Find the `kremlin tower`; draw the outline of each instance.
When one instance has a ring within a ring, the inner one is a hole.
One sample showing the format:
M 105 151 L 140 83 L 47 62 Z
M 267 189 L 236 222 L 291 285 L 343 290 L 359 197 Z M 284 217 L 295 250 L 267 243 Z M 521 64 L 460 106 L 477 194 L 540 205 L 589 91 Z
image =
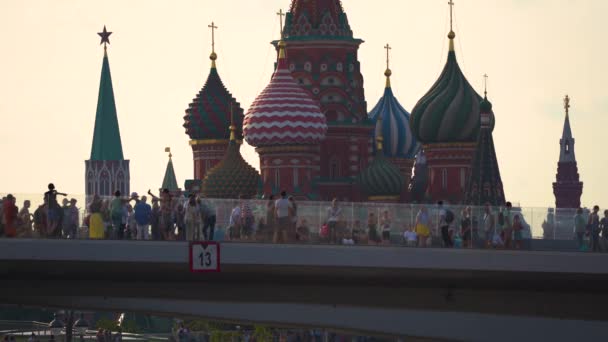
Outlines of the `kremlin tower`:
M 389 55 L 390 47 L 388 44 L 384 47 L 387 51 L 387 67 L 385 72 L 386 80 L 386 87 L 383 95 L 377 104 L 368 115 L 370 120 L 378 125 L 381 123 L 381 127 L 375 130 L 374 139 L 376 141 L 379 135 L 375 133 L 380 133 L 382 138 L 382 154 L 398 167 L 405 181 L 402 190 L 402 200 L 407 199 L 408 188 L 416 155 L 421 148 L 411 132 L 409 123 L 410 115 L 401 105 L 394 95 L 391 86 L 390 78 L 392 73 L 389 67 Z
M 371 159 L 372 150 L 371 138 L 374 126 L 367 118 L 367 106 L 364 95 L 363 80 L 358 59 L 358 49 L 363 40 L 354 38 L 347 17 L 339 0 L 293 0 L 287 16 L 283 34 L 288 59 L 287 66 L 297 83 L 307 91 L 320 105 L 321 111 L 326 118 L 328 128 L 325 140 L 321 142 L 320 153 L 315 156 L 315 172 L 320 177 L 316 183 L 321 199 L 327 200 L 335 197 L 346 200 L 358 200 L 360 195 L 354 181 Z
M 245 161 L 240 152 L 240 147 L 241 143 L 237 141 L 236 137 L 237 127 L 233 122 L 230 126 L 230 141 L 226 153 L 221 161 L 212 169 L 207 174 L 202 185 L 202 195 L 209 198 L 234 198 L 241 196 L 247 199 L 255 197 L 258 192 L 258 188 L 261 182 L 259 174 L 254 168 Z
M 581 204 L 580 200 L 584 184 L 580 181 L 578 171 L 574 148 L 575 140 L 572 135 L 569 117 L 570 99 L 566 94 L 564 101 L 565 114 L 566 113 L 562 137 L 560 140 L 560 153 L 556 181 L 553 185 L 553 190 L 556 200 L 556 208 L 579 208 Z
M 410 121 L 410 126 L 416 138 L 422 143 L 426 157 L 429 176 L 427 188 L 427 196 L 434 200 L 447 200 L 452 203 L 461 203 L 464 199 L 464 195 L 470 172 L 471 163 L 475 154 L 477 140 L 480 128 L 480 110 L 479 106 L 482 99 L 475 91 L 464 76 L 457 62 L 454 47 L 455 34 L 451 28 L 448 36 L 449 40 L 449 49 L 447 62 L 439 78 L 427 93 L 421 98 L 413 109 Z M 494 117 L 490 116 L 490 128 L 494 128 Z
M 206 83 L 189 106 L 184 117 L 184 127 L 189 138 L 193 152 L 194 166 L 194 179 L 199 180 L 204 179 L 206 173 L 222 159 L 226 152 L 229 142 L 229 133 L 226 129 L 230 124 L 230 105 L 235 104 L 235 124 L 237 128 L 236 137 L 239 142 L 242 138 L 241 127 L 243 119 L 243 110 L 236 100 L 224 85 L 218 73 L 216 65 L 217 55 L 214 49 L 214 34 L 216 27 L 213 22 L 210 26 L 212 33 L 212 39 L 211 68 Z
M 169 153 L 168 157 L 169 157 L 162 184 L 160 191 L 167 189 L 174 195 L 180 194 L 181 190 L 178 185 L 174 168 L 172 160 L 172 156 L 170 148 L 166 146 L 165 152 Z
M 93 195 L 106 196 L 112 196 L 117 189 L 123 194 L 130 194 L 130 183 L 129 160 L 124 160 L 122 146 L 111 76 L 107 50 L 107 46 L 111 32 L 107 32 L 105 25 L 102 33 L 98 33 L 101 37 L 101 44 L 104 44 L 104 52 L 94 131 L 90 159 L 85 161 L 85 194 L 88 202 Z
M 477 140 L 476 146 L 476 152 L 471 167 L 471 171 L 465 195 L 465 203 L 471 205 L 482 206 L 488 203 L 494 206 L 500 206 L 505 205 L 505 196 L 492 135 L 493 128 L 492 123 L 492 119 L 494 115 L 491 102 L 487 98 L 487 91 L 484 91 L 484 98 L 480 104 L 480 129 Z
M 318 103 L 298 84 L 289 71 L 285 48 L 285 42 L 281 40 L 278 44 L 279 52 L 276 70 L 267 86 L 252 104 L 243 121 L 243 133 L 246 141 L 255 148 L 260 157 L 260 165 L 264 194 L 276 194 L 284 190 L 300 199 L 315 199 L 317 191 L 313 187 L 313 181 L 319 177 L 319 163 L 320 145 L 324 138 L 327 130 L 326 119 L 319 107 Z

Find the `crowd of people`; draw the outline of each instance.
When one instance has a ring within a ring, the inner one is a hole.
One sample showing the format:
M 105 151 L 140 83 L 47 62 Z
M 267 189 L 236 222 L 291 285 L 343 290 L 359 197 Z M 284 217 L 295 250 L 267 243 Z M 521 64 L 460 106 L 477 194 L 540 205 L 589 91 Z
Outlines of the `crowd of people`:
M 419 205 L 411 219 L 404 219 L 399 212 L 378 206 L 367 208 L 367 220 L 357 218 L 362 216 L 346 213 L 335 198 L 317 218 L 311 219 L 310 215 L 298 216 L 298 205 L 294 197 L 283 191 L 276 199 L 274 195 L 267 195 L 265 204 L 240 197 L 236 200 L 221 229 L 216 232 L 217 214 L 216 201 L 194 194 L 187 197 L 163 189 L 158 197 L 148 190 L 147 195 L 139 196 L 135 191 L 125 198 L 118 190 L 111 199 L 93 196 L 83 216 L 75 198 L 68 199 L 66 194 L 58 191 L 50 183 L 41 204 L 32 214 L 30 200 L 25 200 L 20 211 L 12 194 L 2 198 L 0 221 L 0 237 L 20 237 L 161 240 L 182 240 L 195 241 L 218 240 L 254 241 L 280 243 L 299 243 L 314 242 L 349 245 L 389 245 L 400 244 L 413 247 L 477 248 L 522 249 L 525 240 L 531 238 L 530 229 L 521 213 L 508 202 L 503 207 L 495 208 L 488 204 L 481 208 L 464 207 L 455 214 L 455 206 L 446 206 L 441 200 L 435 205 Z M 600 208 L 596 206 L 587 213 L 579 208 L 573 220 L 573 234 L 580 250 L 608 251 L 608 209 L 600 219 Z M 59 195 L 63 197 L 60 205 L 58 199 Z
M 30 200 L 25 200 L 21 209 L 16 206 L 17 200 L 12 194 L 9 194 L 1 200 L 2 215 L 0 215 L 0 236 L 11 237 L 32 238 L 32 237 L 55 238 L 65 237 L 68 238 L 76 238 L 80 221 L 80 211 L 77 205 L 77 200 L 73 198 L 69 200 L 64 197 L 60 206 L 56 196 L 60 195 L 66 197 L 68 194 L 61 193 L 56 190 L 53 184 L 49 184 L 48 191 L 44 193 L 43 203 L 32 213 L 30 212 L 31 204 Z

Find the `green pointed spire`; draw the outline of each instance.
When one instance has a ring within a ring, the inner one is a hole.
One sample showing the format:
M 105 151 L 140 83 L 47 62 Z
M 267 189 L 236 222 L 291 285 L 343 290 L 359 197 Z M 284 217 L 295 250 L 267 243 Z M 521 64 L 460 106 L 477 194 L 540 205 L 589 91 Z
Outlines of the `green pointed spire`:
M 111 161 L 124 159 L 118 122 L 110 70 L 106 47 L 104 47 L 104 53 L 99 92 L 93 140 L 90 160 L 107 160 Z
M 175 191 L 179 190 L 177 183 L 176 177 L 172 161 L 172 155 L 169 148 L 166 148 L 165 151 L 170 153 L 169 154 L 169 160 L 166 169 L 161 189 L 167 189 L 170 191 Z

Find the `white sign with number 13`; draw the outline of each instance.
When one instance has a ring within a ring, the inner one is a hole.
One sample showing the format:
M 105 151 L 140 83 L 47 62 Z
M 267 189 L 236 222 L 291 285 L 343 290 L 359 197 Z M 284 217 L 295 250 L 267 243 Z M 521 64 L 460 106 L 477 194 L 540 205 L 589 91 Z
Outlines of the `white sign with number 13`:
M 190 244 L 190 272 L 220 272 L 220 245 L 216 242 L 196 242 Z

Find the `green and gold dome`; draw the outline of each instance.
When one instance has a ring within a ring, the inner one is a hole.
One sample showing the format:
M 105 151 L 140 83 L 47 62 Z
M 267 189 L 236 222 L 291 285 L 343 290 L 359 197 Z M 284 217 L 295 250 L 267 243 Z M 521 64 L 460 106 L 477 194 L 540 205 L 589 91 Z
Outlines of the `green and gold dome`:
M 226 153 L 221 161 L 207 173 L 202 185 L 202 194 L 208 198 L 238 198 L 238 196 L 243 196 L 243 198 L 253 198 L 257 193 L 258 187 L 261 181 L 258 171 L 245 161 L 240 152 L 240 144 L 236 139 L 237 127 L 233 123 L 230 127 L 230 141 Z
M 413 109 L 410 119 L 410 126 L 413 133 L 418 140 L 424 144 L 435 143 L 451 143 L 458 142 L 466 143 L 475 142 L 479 133 L 480 121 L 480 106 L 482 98 L 473 88 L 463 74 L 458 64 L 454 48 L 455 33 L 451 30 L 448 36 L 450 45 L 446 64 L 439 78 L 431 88 L 418 102 Z M 490 126 L 494 127 L 494 117 Z
M 398 167 L 392 163 L 385 157 L 383 149 L 382 124 L 382 117 L 378 117 L 376 125 L 376 153 L 372 162 L 358 177 L 357 181 L 360 186 L 363 193 L 367 196 L 370 201 L 399 201 L 405 182 L 404 178 Z

